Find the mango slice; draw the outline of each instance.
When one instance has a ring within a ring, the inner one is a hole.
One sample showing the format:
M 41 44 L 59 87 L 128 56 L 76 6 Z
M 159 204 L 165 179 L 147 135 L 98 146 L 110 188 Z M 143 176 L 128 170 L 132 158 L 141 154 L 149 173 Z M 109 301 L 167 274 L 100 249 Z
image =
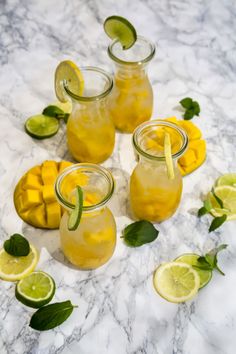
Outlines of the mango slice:
M 14 193 L 14 202 L 17 213 L 26 223 L 39 228 L 55 229 L 59 227 L 61 216 L 63 211 L 56 199 L 54 191 L 54 184 L 58 174 L 66 168 L 72 165 L 72 163 L 67 161 L 55 162 L 57 161 L 45 161 L 40 165 L 34 166 L 21 178 L 16 187 Z

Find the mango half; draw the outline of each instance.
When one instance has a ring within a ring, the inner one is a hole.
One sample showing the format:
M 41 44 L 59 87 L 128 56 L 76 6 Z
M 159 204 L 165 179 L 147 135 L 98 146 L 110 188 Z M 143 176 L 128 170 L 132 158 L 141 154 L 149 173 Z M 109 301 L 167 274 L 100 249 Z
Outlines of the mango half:
M 165 120 L 176 124 L 185 130 L 188 136 L 189 140 L 189 144 L 187 149 L 185 153 L 179 158 L 178 163 L 179 168 L 183 176 L 188 174 L 192 172 L 202 165 L 206 158 L 206 140 L 202 139 L 202 135 L 201 131 L 195 124 L 190 121 L 184 120 L 178 120 L 176 117 L 166 118 Z
M 35 227 L 40 228 L 54 229 L 59 228 L 60 221 L 63 210 L 56 199 L 54 191 L 54 184 L 58 174 L 68 166 L 72 165 L 72 163 L 67 161 L 55 162 L 57 161 L 44 161 L 43 163 L 32 168 L 25 174 L 21 178 L 16 186 L 14 193 L 14 204 L 17 212 L 20 218 L 27 223 Z

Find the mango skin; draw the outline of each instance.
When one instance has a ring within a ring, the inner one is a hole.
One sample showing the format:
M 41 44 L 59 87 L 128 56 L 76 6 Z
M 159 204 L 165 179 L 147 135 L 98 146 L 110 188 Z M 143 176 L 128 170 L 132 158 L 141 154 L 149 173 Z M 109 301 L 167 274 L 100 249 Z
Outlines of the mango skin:
M 178 163 L 179 168 L 182 175 L 183 176 L 191 173 L 201 166 L 204 162 L 206 158 L 206 141 L 202 137 L 202 132 L 193 122 L 184 120 L 179 120 L 175 117 L 172 117 L 165 119 L 165 120 L 176 124 L 185 130 L 188 136 L 189 140 L 189 144 L 187 149 L 185 153 L 179 158 Z
M 46 229 L 58 229 L 63 211 L 56 199 L 54 192 L 54 183 L 58 174 L 66 168 L 72 165 L 72 162 L 65 161 L 57 162 L 52 160 L 50 161 L 45 161 L 40 165 L 35 166 L 25 173 L 15 187 L 14 196 L 14 203 L 16 211 L 20 218 L 27 223 L 35 227 Z

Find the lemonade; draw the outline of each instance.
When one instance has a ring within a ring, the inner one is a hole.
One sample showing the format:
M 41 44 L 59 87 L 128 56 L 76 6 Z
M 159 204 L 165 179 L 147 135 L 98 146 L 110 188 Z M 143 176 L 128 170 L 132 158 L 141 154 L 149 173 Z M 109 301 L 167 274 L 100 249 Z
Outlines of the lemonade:
M 187 147 L 188 138 L 185 132 L 174 124 L 164 121 L 160 121 L 156 120 L 142 124 L 134 133 L 133 138 L 134 147 L 139 156 L 139 161 L 131 176 L 130 183 L 130 196 L 131 206 L 134 214 L 137 218 L 156 222 L 160 222 L 172 216 L 178 207 L 181 198 L 182 190 L 182 177 L 177 165 L 176 159 L 183 154 Z M 174 161 L 173 168 L 174 173 L 172 177 L 169 176 L 164 155 L 164 134 L 167 130 L 172 138 L 171 142 L 172 156 Z
M 83 89 L 82 93 L 72 92 L 66 84 L 64 87 L 67 97 L 72 100 L 72 111 L 67 123 L 67 139 L 68 147 L 71 153 L 76 160 L 82 162 L 86 162 L 99 163 L 107 159 L 112 153 L 115 141 L 115 128 L 108 111 L 107 100 L 113 86 L 113 82 L 110 76 L 104 71 L 100 69 L 92 67 L 85 67 L 80 69 L 83 79 Z
M 142 37 L 138 35 L 137 39 L 131 48 L 124 50 L 118 40 L 116 40 L 109 46 L 108 51 L 110 58 L 114 61 L 116 68 L 114 79 L 114 88 L 109 99 L 109 110 L 116 127 L 121 131 L 131 133 L 137 126 L 151 118 L 153 107 L 153 91 L 147 75 L 147 67 L 148 63 L 153 57 L 155 53 L 155 48 L 153 44 Z
M 91 164 L 77 164 L 62 172 L 58 178 L 56 184 L 56 193 L 58 200 L 65 210 L 60 224 L 60 236 L 62 249 L 65 255 L 71 263 L 82 269 L 94 269 L 102 265 L 108 261 L 112 255 L 114 251 L 116 243 L 116 226 L 114 218 L 110 210 L 106 204 L 113 194 L 114 184 L 111 174 L 105 168 Z M 83 191 L 83 196 L 84 200 L 83 204 L 82 215 L 79 225 L 75 231 L 69 231 L 68 226 L 68 221 L 69 213 L 73 210 L 75 199 L 74 191 L 76 185 L 80 185 Z

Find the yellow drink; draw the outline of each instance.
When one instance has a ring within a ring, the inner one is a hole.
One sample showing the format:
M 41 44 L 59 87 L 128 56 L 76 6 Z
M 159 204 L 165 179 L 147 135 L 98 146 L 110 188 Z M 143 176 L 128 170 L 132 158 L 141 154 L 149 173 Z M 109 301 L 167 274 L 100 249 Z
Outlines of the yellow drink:
M 108 110 L 108 98 L 113 86 L 113 82 L 110 76 L 104 71 L 100 69 L 91 67 L 86 67 L 81 69 L 84 81 L 84 90 L 81 96 L 79 96 L 71 92 L 65 87 L 66 92 L 72 101 L 72 112 L 67 123 L 67 139 L 68 147 L 72 155 L 77 161 L 84 162 L 99 163 L 107 159 L 112 153 L 115 141 L 115 128 Z
M 116 39 L 108 48 L 108 54 L 115 64 L 114 87 L 109 99 L 109 110 L 112 118 L 117 129 L 123 132 L 131 133 L 137 126 L 151 118 L 153 107 L 153 92 L 147 73 L 147 65 L 153 57 L 155 53 L 155 46 L 148 40 L 140 36 L 138 36 L 134 46 L 124 51 L 120 44 Z
M 65 209 L 60 225 L 60 231 L 61 247 L 65 255 L 72 264 L 82 269 L 94 269 L 106 263 L 111 257 L 114 251 L 116 243 L 116 224 L 112 213 L 106 204 L 112 195 L 114 187 L 113 179 L 110 173 L 105 169 L 99 166 L 91 164 L 77 164 L 61 173 L 56 182 L 56 194 L 59 202 Z M 80 185 L 83 191 L 84 199 L 82 215 L 78 228 L 74 231 L 68 231 L 68 217 L 74 202 L 74 190 L 76 185 Z
M 133 141 L 135 149 L 139 156 L 139 161 L 131 176 L 130 183 L 130 200 L 132 209 L 134 214 L 137 218 L 156 222 L 160 222 L 172 216 L 176 210 L 180 202 L 182 191 L 182 176 L 177 165 L 177 158 L 181 156 L 187 148 L 188 140 L 186 132 L 174 124 L 166 121 L 157 120 L 145 123 L 136 129 L 133 136 Z M 165 132 L 168 132 L 172 138 L 171 143 L 172 157 L 174 161 L 174 178 L 172 179 L 168 176 L 164 153 L 164 138 Z
M 110 113 L 116 127 L 121 131 L 131 133 L 137 126 L 151 118 L 153 107 L 153 94 L 151 85 L 145 72 L 137 68 L 138 69 L 128 70 L 125 72 L 121 70 L 116 73 L 114 80 L 114 88 L 110 98 Z

